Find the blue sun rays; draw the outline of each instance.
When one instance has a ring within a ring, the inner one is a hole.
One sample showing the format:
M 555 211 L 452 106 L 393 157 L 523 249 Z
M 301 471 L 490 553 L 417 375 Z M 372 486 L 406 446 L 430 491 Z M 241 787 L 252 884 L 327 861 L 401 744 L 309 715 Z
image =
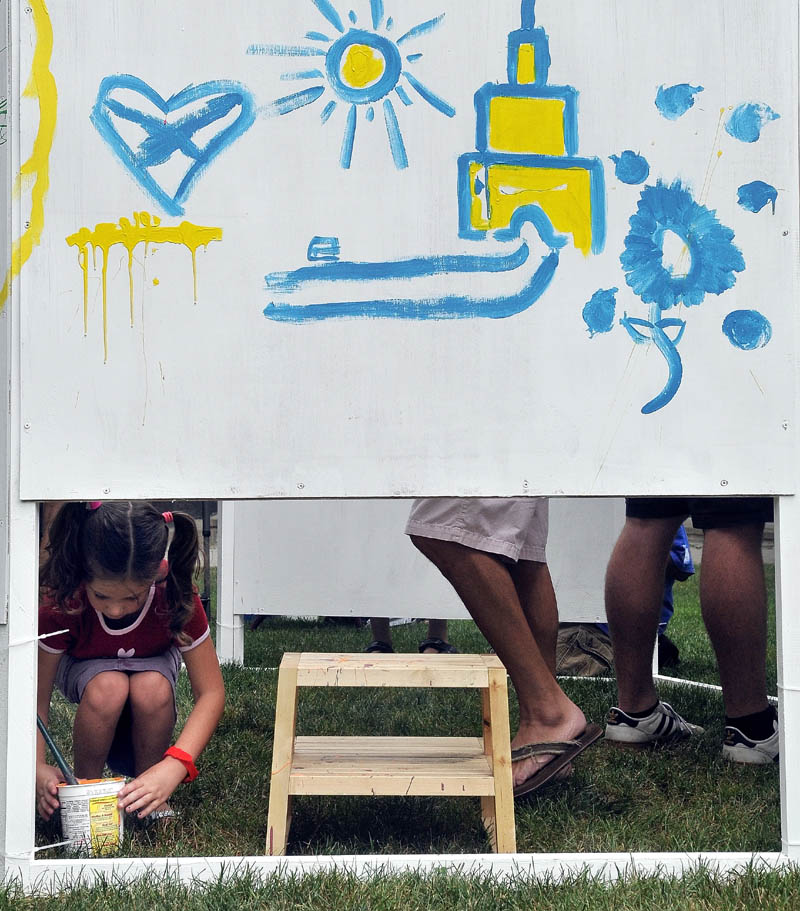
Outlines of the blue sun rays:
M 437 29 L 446 17 L 444 13 L 417 24 L 396 39 L 389 36 L 394 27 L 392 17 L 386 18 L 383 0 L 370 0 L 371 28 L 358 27 L 358 15 L 351 9 L 347 18 L 353 27 L 347 28 L 342 17 L 330 0 L 310 0 L 313 5 L 337 34 L 332 37 L 320 31 L 308 31 L 304 37 L 313 45 L 253 44 L 248 47 L 247 54 L 297 58 L 324 58 L 324 66 L 313 66 L 282 74 L 281 81 L 322 80 L 317 84 L 279 98 L 261 109 L 266 116 L 281 116 L 309 105 L 329 94 L 320 115 L 322 123 L 327 123 L 341 104 L 346 111 L 340 158 L 341 168 L 351 168 L 360 107 L 365 109 L 366 121 L 375 121 L 374 105 L 381 102 L 389 147 L 395 167 L 399 170 L 409 167 L 408 156 L 392 94 L 407 108 L 413 104 L 412 92 L 441 114 L 453 118 L 456 109 L 406 69 L 406 64 L 414 64 L 424 56 L 419 52 L 408 53 L 404 58 L 400 47 Z M 356 78 L 351 71 L 361 60 L 375 68 Z

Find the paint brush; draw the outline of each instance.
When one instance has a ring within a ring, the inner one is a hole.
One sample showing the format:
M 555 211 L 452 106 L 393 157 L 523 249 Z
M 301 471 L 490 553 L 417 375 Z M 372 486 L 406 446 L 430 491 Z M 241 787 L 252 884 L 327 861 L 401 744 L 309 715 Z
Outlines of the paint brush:
M 37 726 L 56 761 L 68 785 L 76 785 L 80 783 L 76 777 L 73 771 L 54 742 L 49 732 L 37 713 Z

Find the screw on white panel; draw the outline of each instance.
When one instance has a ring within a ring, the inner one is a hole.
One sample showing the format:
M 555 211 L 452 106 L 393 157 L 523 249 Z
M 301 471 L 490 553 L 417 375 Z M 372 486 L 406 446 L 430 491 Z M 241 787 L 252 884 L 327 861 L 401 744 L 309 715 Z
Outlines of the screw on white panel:
M 723 479 L 723 480 L 720 481 L 720 485 L 723 487 L 728 486 L 728 480 Z
M 110 494 L 111 490 L 109 487 L 104 487 L 103 489 L 103 493 L 107 495 L 108 494 Z
M 782 233 L 784 237 L 789 235 L 789 231 L 788 230 L 784 230 Z
M 297 484 L 297 488 L 300 489 L 304 489 L 305 485 L 302 482 Z
M 784 430 L 788 430 L 789 426 L 789 422 L 787 421 L 783 421 L 782 423 L 782 427 Z
M 25 422 L 24 425 L 24 429 L 27 431 L 31 429 L 31 423 L 29 422 Z

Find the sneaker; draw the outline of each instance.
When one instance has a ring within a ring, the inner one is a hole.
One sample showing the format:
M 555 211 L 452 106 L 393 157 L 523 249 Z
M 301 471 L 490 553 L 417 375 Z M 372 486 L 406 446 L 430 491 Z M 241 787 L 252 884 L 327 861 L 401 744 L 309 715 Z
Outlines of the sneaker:
M 763 740 L 753 740 L 745 736 L 738 728 L 731 726 L 726 726 L 724 730 L 722 753 L 723 758 L 736 762 L 751 764 L 771 764 L 779 761 L 779 742 L 778 723 L 775 719 L 774 726 L 774 733 L 769 737 Z
M 689 723 L 684 719 L 667 703 L 659 702 L 651 714 L 642 718 L 633 718 L 617 707 L 612 707 L 608 716 L 604 739 L 620 743 L 636 745 L 661 744 L 668 745 L 682 741 L 696 734 L 703 734 L 703 728 Z

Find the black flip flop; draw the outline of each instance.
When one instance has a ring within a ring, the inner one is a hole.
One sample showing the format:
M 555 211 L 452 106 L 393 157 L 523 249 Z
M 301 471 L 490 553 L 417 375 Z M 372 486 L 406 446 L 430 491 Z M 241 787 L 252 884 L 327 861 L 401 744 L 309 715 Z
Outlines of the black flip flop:
M 527 796 L 551 780 L 585 750 L 603 736 L 603 727 L 594 723 L 588 725 L 577 739 L 560 742 L 548 742 L 528 744 L 511 751 L 512 762 L 541 755 L 555 754 L 554 758 L 538 769 L 535 774 L 514 788 L 514 799 Z

